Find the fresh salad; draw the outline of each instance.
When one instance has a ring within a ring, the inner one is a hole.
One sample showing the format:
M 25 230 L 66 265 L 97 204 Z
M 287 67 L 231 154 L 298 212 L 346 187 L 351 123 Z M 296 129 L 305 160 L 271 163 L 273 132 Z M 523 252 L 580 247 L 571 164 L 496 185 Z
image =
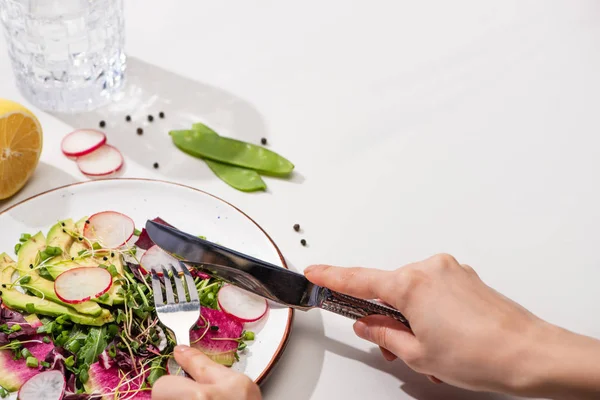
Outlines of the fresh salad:
M 46 233 L 22 234 L 14 249 L 16 260 L 5 253 L 0 254 L 0 398 L 17 391 L 20 400 L 131 399 L 150 399 L 152 386 L 163 374 L 180 374 L 181 370 L 171 355 L 176 342 L 174 336 L 158 319 L 154 307 L 149 271 L 155 266 L 177 263 L 176 259 L 156 246 L 144 230 L 138 231 L 129 217 L 114 211 L 104 211 L 76 221 L 70 219 L 59 221 Z M 191 268 L 201 303 L 201 317 L 190 331 L 191 343 L 215 361 L 226 366 L 233 366 L 255 334 L 245 328 L 246 324 L 264 318 L 268 308 L 266 300 Z M 169 225 L 159 217 L 156 222 Z

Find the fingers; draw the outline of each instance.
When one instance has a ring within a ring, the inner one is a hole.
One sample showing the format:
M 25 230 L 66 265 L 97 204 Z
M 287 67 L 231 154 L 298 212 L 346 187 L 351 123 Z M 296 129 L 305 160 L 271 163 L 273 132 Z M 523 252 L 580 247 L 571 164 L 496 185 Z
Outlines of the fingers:
M 386 359 L 388 361 L 393 361 L 397 359 L 397 356 L 388 350 L 380 346 L 380 350 L 385 360 Z
M 211 400 L 215 398 L 213 394 L 213 388 L 206 385 L 201 385 L 193 380 L 178 376 L 170 375 L 159 378 L 152 387 L 152 400 L 190 399 L 197 400 Z
M 195 380 L 200 383 L 214 383 L 221 377 L 230 373 L 231 371 L 225 367 L 214 362 L 199 350 L 185 346 L 177 346 L 174 352 L 175 358 L 178 364 Z
M 309 266 L 305 271 L 306 278 L 316 284 L 333 290 L 364 299 L 383 298 L 389 297 L 389 293 L 388 289 L 392 281 L 390 278 L 391 272 L 382 270 L 363 268 L 358 267 L 352 268 L 337 267 L 324 265 Z
M 415 336 L 400 322 L 388 317 L 380 315 L 372 315 L 361 319 L 354 324 L 355 333 L 360 337 L 376 344 L 397 356 L 406 362 L 413 360 L 418 357 L 419 349 L 419 344 Z

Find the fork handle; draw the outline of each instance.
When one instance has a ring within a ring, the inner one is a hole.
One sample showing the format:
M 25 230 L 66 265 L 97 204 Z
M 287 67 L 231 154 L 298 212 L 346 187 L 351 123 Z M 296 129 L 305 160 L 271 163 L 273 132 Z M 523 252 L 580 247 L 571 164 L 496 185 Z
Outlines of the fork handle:
M 326 289 L 324 298 L 322 303 L 321 308 L 335 313 L 355 320 L 370 315 L 384 315 L 395 319 L 399 321 L 409 329 L 411 329 L 409 322 L 402 313 L 390 307 L 370 301 L 361 299 L 334 291 Z
M 190 347 L 190 330 L 179 329 L 178 331 L 172 331 L 175 335 L 175 337 L 177 345 L 184 345 Z M 182 367 L 180 367 L 184 377 L 188 378 L 192 378 L 191 377 Z

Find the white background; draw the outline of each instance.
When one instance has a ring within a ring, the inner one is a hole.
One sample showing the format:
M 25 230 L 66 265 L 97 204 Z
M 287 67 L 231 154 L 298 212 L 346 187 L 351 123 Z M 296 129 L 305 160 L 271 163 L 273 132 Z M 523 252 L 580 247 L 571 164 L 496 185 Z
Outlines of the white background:
M 94 127 L 102 117 L 108 121 L 107 135 L 127 156 L 122 176 L 156 178 L 190 184 L 221 197 L 243 209 L 273 237 L 294 269 L 301 270 L 313 262 L 392 269 L 439 252 L 450 252 L 462 262 L 472 265 L 486 282 L 544 318 L 578 332 L 600 338 L 600 258 L 598 254 L 600 238 L 600 1 L 348 1 L 181 1 L 126 0 L 127 52 L 130 57 L 128 97 L 117 106 L 84 116 L 50 115 L 33 108 L 43 124 L 45 143 L 40 165 L 29 185 L 0 209 L 46 189 L 86 179 L 60 152 L 59 139 L 73 128 Z M 474 394 L 431 384 L 399 363 L 385 363 L 375 348 L 353 336 L 350 319 L 313 311 L 297 314 L 290 343 L 278 367 L 262 389 L 266 399 L 412 399 L 501 399 L 500 395 Z M 239 193 L 215 178 L 204 164 L 173 149 L 167 130 L 186 127 L 193 121 L 204 121 L 222 134 L 256 142 L 266 136 L 270 147 L 295 162 L 297 174 L 292 181 L 268 179 L 268 193 Z M 15 88 L 4 42 L 0 41 L 0 96 L 27 104 Z M 138 123 L 126 124 L 121 117 L 130 112 L 136 121 L 162 109 L 168 118 L 148 126 L 143 137 L 134 134 Z M 294 222 L 303 226 L 302 235 L 292 231 Z M 302 236 L 309 246 L 300 246 Z

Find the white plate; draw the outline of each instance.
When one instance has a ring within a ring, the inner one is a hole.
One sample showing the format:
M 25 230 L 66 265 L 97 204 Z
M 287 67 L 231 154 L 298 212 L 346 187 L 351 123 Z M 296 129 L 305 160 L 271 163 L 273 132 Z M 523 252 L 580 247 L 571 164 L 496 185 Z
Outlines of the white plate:
M 131 217 L 140 230 L 146 221 L 159 216 L 179 229 L 197 235 L 205 235 L 207 239 L 274 264 L 287 268 L 283 257 L 278 248 L 262 228 L 243 212 L 223 200 L 204 192 L 189 187 L 161 181 L 136 179 L 108 179 L 79 183 L 55 189 L 30 198 L 0 213 L 0 252 L 5 251 L 11 255 L 21 233 L 35 233 L 41 230 L 45 235 L 51 226 L 60 220 L 68 218 L 78 219 L 104 210 L 113 210 L 121 212 Z M 264 380 L 283 352 L 290 332 L 293 309 L 271 305 L 268 315 L 255 326 L 248 327 L 256 332 L 256 339 L 248 345 L 247 350 L 233 368 L 244 373 L 259 384 Z

